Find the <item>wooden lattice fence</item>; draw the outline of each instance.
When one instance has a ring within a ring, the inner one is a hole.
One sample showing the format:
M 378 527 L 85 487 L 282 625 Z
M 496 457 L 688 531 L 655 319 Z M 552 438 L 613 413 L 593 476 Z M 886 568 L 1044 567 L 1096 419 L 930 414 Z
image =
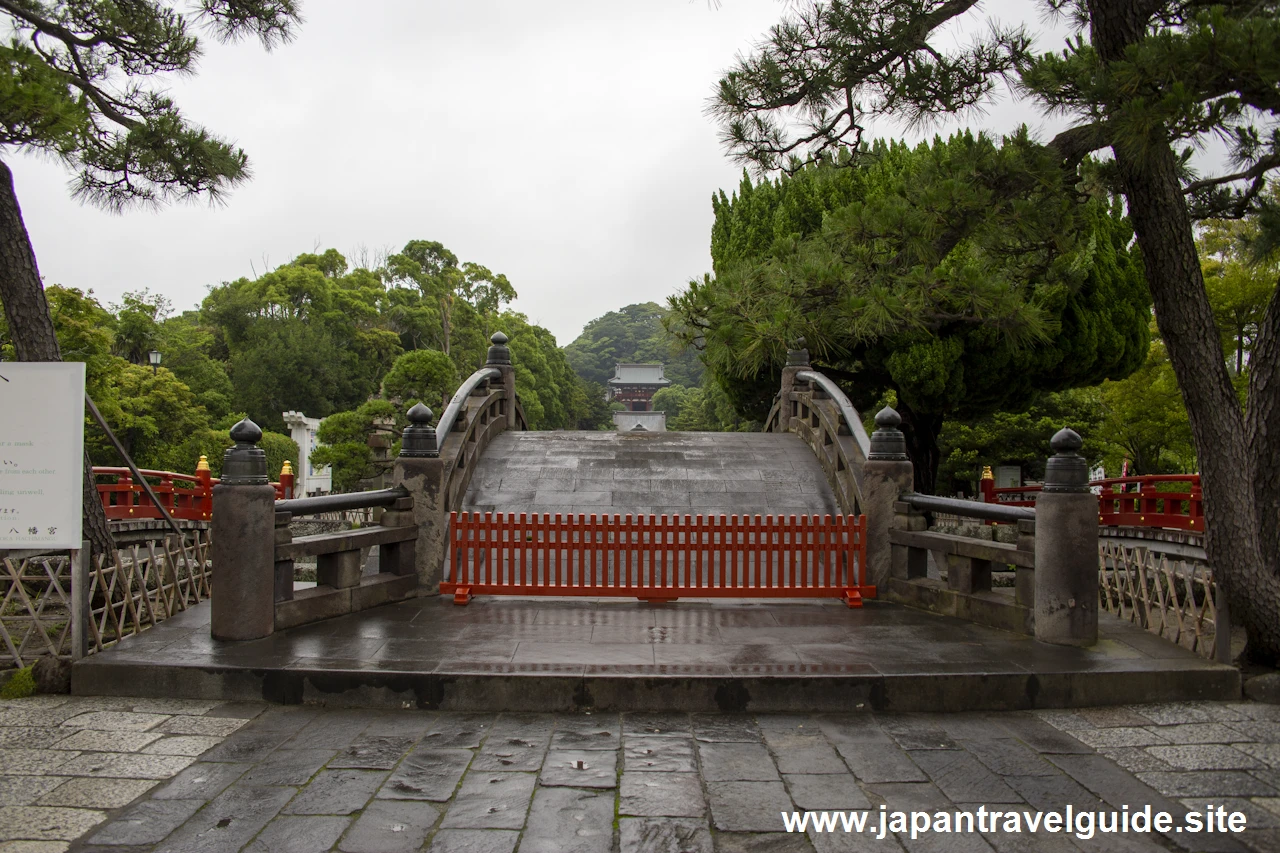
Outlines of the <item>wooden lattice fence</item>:
M 1151 632 L 1207 658 L 1214 658 L 1219 624 L 1229 631 L 1226 618 L 1220 621 L 1214 578 L 1212 568 L 1204 562 L 1161 554 L 1144 547 L 1138 547 L 1104 539 L 1099 542 L 1100 584 L 1100 600 L 1102 609 L 1142 626 Z
M 78 643 L 82 654 L 97 652 L 128 635 L 135 634 L 209 597 L 211 568 L 208 530 L 192 531 L 185 542 L 173 535 L 120 548 L 109 557 L 99 554 L 79 571 L 67 553 L 25 557 L 4 557 L 0 564 L 0 664 L 22 667 L 45 655 L 68 659 L 76 657 Z M 72 575 L 83 575 L 84 583 L 73 591 Z M 76 630 L 73 613 L 83 613 L 80 630 Z

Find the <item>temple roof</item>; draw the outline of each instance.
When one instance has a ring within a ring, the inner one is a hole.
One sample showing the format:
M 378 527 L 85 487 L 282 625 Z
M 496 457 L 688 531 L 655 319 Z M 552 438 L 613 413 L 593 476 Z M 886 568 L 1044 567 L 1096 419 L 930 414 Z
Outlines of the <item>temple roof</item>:
M 608 384 L 614 386 L 621 385 L 632 386 L 641 385 L 666 386 L 672 384 L 663 375 L 664 366 L 660 363 L 656 364 L 628 364 L 618 363 L 616 367 L 614 377 L 608 380 Z

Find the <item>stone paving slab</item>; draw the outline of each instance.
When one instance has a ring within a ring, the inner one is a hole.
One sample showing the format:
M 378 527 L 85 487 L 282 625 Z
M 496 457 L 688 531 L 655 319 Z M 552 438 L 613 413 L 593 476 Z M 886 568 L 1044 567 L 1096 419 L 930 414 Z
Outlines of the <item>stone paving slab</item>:
M 195 780 L 204 778 L 189 770 L 196 756 L 222 743 L 223 737 L 211 734 L 191 735 L 186 731 L 202 731 L 200 720 L 215 723 L 208 730 L 231 733 L 267 707 L 261 702 L 229 709 L 226 703 L 119 697 L 36 696 L 27 699 L 0 701 L 0 851 L 34 851 L 38 853 L 62 853 L 72 841 L 94 833 L 109 814 L 118 815 L 112 832 L 130 834 L 129 807 L 144 796 L 155 795 L 141 803 L 147 808 L 147 830 L 157 842 L 191 816 L 193 810 L 184 805 L 166 805 L 163 782 L 181 774 L 185 791 L 218 792 Z M 172 819 L 168 830 L 162 831 L 165 813 Z
M 838 714 L 491 714 L 235 706 L 244 723 L 188 766 L 162 777 L 132 779 L 84 772 L 63 776 L 65 765 L 0 778 L 0 853 L 91 853 L 397 851 L 533 851 L 731 853 L 855 851 L 1121 851 L 1272 851 L 1280 849 L 1280 774 L 1260 760 L 1257 767 L 1237 767 L 1245 748 L 1280 750 L 1265 727 L 1250 727 L 1231 740 L 1232 725 L 1280 720 L 1280 709 L 1243 702 L 1202 702 L 1033 712 L 940 714 L 857 711 Z M 1245 831 L 1204 834 L 1141 827 L 1126 833 L 1054 833 L 1008 824 L 1009 816 L 1037 810 L 1063 811 L 1068 804 L 1076 812 L 1166 810 L 1181 827 L 1189 814 L 1238 812 L 1245 817 Z M 233 706 L 101 706 L 85 699 L 63 696 L 45 729 L 133 732 L 140 713 L 213 720 Z M 1088 742 L 1113 742 L 1104 732 L 1149 728 L 1164 738 L 1149 745 L 1119 747 L 1126 759 L 1173 749 L 1198 768 L 1132 772 Z M 919 810 L 931 821 L 940 813 L 1001 812 L 1001 820 L 972 833 L 912 835 L 909 822 L 878 835 L 882 805 L 886 813 Z M 787 832 L 782 812 L 828 813 L 834 825 Z M 123 755 L 149 760 L 155 755 L 89 751 L 76 756 L 103 767 Z M 122 715 L 92 720 L 119 728 L 81 729 L 63 723 L 89 713 Z M 845 832 L 838 821 L 866 812 L 864 831 Z M 40 709 L 20 701 L 0 704 L 0 713 Z M 185 728 L 161 719 L 146 731 Z M 165 733 L 162 740 L 212 736 Z M 1212 736 L 1223 743 L 1182 743 Z

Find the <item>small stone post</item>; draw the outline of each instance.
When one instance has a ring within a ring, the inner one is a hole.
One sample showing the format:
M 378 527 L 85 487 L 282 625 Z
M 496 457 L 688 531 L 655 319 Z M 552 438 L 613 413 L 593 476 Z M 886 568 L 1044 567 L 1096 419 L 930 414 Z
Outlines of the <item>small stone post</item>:
M 414 566 L 422 594 L 436 594 L 441 578 L 441 565 L 446 547 L 447 526 L 444 514 L 446 497 L 444 493 L 444 462 L 439 457 L 436 430 L 431 425 L 435 414 L 426 406 L 418 402 L 406 413 L 410 423 L 403 432 L 401 449 L 393 467 L 393 483 L 406 488 L 413 500 L 412 511 L 419 533 L 414 546 Z
M 499 331 L 494 333 L 491 337 L 491 344 L 487 353 L 486 367 L 496 367 L 502 372 L 501 383 L 506 392 L 506 401 L 507 429 L 515 429 L 517 425 L 515 377 L 511 359 L 511 352 L 507 344 L 509 339 L 505 334 Z
M 778 432 L 788 432 L 791 418 L 792 404 L 790 397 L 796 386 L 796 376 L 799 372 L 811 369 L 805 338 L 801 337 L 795 341 L 795 349 L 788 349 L 787 362 L 782 373 L 779 411 Z
M 1036 504 L 1035 541 L 1035 637 L 1040 641 L 1062 645 L 1091 646 L 1097 642 L 1098 622 L 1098 498 L 1090 491 L 1087 461 L 1078 453 L 1083 444 L 1081 437 L 1071 429 L 1065 428 L 1054 435 L 1050 443 L 1055 454 L 1047 462 L 1044 486 Z
M 262 638 L 273 634 L 275 610 L 275 572 L 274 559 L 275 537 L 275 491 L 268 481 L 265 452 L 256 446 L 262 435 L 261 428 L 246 418 L 232 427 L 230 435 L 236 444 L 225 452 L 221 482 L 213 488 L 212 557 L 215 574 L 211 606 L 211 634 L 215 639 L 246 640 Z
M 887 585 L 892 570 L 892 551 L 888 533 L 893 525 L 895 512 L 894 505 L 904 493 L 911 492 L 913 487 L 913 466 L 906 452 L 905 438 L 899 427 L 902 418 L 893 408 L 885 407 L 874 417 L 877 428 L 870 437 L 870 451 L 863 470 L 862 490 L 863 510 L 867 518 L 867 569 L 864 583 L 882 587 Z

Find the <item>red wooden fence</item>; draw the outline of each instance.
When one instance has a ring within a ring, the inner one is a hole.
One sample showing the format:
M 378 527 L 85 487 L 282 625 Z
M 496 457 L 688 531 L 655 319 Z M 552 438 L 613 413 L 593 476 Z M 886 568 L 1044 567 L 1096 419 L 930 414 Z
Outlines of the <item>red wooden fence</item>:
M 1204 531 L 1203 503 L 1199 474 L 1187 475 L 1147 475 L 1097 480 L 1090 484 L 1099 494 L 1099 524 L 1103 526 L 1121 526 L 1167 528 Z M 993 480 L 983 480 L 981 484 L 984 502 L 1034 507 L 1036 497 L 1041 490 L 1040 486 L 995 488 Z M 1182 488 L 1169 488 L 1182 483 Z
M 449 579 L 441 585 L 441 592 L 454 594 L 455 604 L 465 604 L 477 594 L 616 597 L 630 597 L 653 601 L 670 601 L 682 597 L 838 597 L 854 608 L 876 595 L 875 587 L 865 585 L 866 535 L 865 516 L 616 516 L 453 512 L 450 517 Z
M 212 477 L 203 455 L 193 475 L 146 469 L 140 469 L 140 473 L 147 478 L 157 497 L 173 518 L 181 520 L 210 520 L 212 511 L 212 488 L 221 481 Z M 108 519 L 123 520 L 158 519 L 163 517 L 140 483 L 135 481 L 129 468 L 93 466 L 94 477 L 115 477 L 114 482 L 97 482 L 96 488 Z M 280 476 L 280 482 L 272 483 L 278 500 L 292 497 L 295 476 L 287 460 Z

